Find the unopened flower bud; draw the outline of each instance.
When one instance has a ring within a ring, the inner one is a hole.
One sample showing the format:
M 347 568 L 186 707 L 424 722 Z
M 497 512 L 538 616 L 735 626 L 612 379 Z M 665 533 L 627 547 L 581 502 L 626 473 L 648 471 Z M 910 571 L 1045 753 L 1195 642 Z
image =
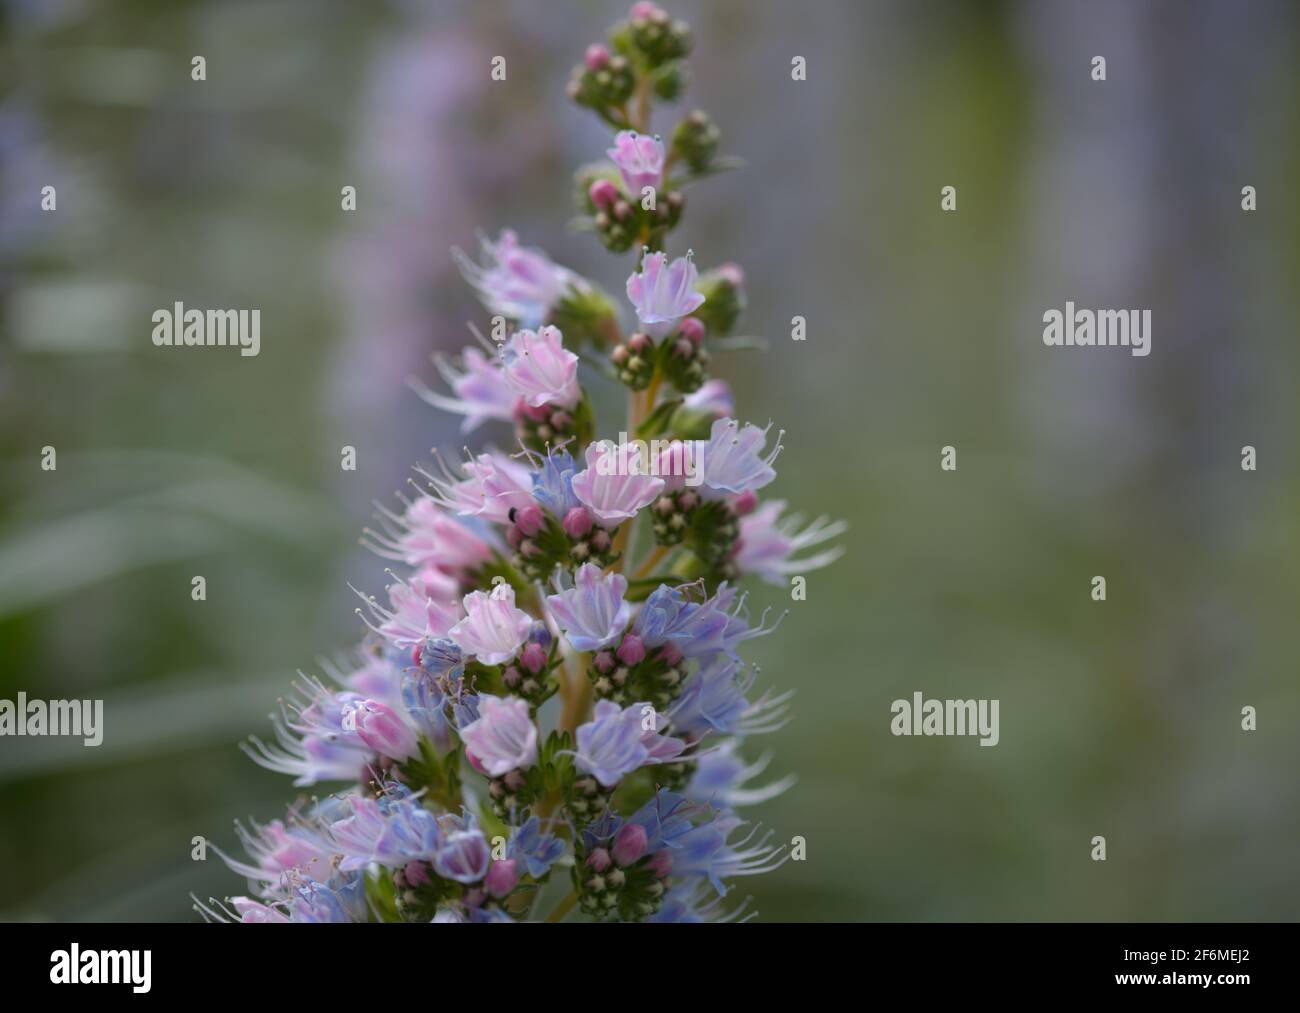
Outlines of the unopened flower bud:
M 592 183 L 588 192 L 588 197 L 597 208 L 608 211 L 619 198 L 619 191 L 612 181 L 602 178 Z
M 540 507 L 532 502 L 515 512 L 515 525 L 528 537 L 534 537 L 541 529 L 544 522 L 544 516 Z
M 571 508 L 566 514 L 562 523 L 566 534 L 575 539 L 584 537 L 591 529 L 593 525 L 593 519 L 589 510 L 583 506 Z
M 612 861 L 608 851 L 603 848 L 596 848 L 591 852 L 586 860 L 586 864 L 598 873 L 602 873 L 610 867 Z
M 538 643 L 530 642 L 525 647 L 520 658 L 521 664 L 532 674 L 537 675 L 545 665 L 547 658 L 546 650 Z
M 633 634 L 627 634 L 623 639 L 617 651 L 617 658 L 626 665 L 633 666 L 638 664 L 645 658 L 646 650 L 640 637 Z
M 490 895 L 499 899 L 510 893 L 518 883 L 520 877 L 516 859 L 506 859 L 493 862 L 484 881 L 484 886 Z
M 701 346 L 705 333 L 705 326 L 697 317 L 689 316 L 682 319 L 679 325 L 679 333 L 696 347 Z
M 735 496 L 731 502 L 732 509 L 737 516 L 745 516 L 753 512 L 758 503 L 758 498 L 756 493 L 752 490 L 747 490 Z
M 626 867 L 636 862 L 645 854 L 648 843 L 647 832 L 639 824 L 628 823 L 621 828 L 615 839 L 612 850 L 612 857 L 618 865 Z
M 594 43 L 588 46 L 584 54 L 584 63 L 591 71 L 597 71 L 609 64 L 610 58 L 609 50 L 603 44 Z

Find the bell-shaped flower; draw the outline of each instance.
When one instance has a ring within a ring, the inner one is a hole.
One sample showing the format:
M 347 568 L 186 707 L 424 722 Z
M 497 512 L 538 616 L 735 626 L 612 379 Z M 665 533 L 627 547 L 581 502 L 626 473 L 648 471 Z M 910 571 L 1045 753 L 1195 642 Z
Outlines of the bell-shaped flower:
M 478 719 L 460 728 L 460 736 L 476 765 L 492 777 L 500 777 L 514 770 L 525 769 L 535 764 L 538 758 L 537 729 L 530 717 L 528 703 L 519 697 L 499 698 L 489 694 L 480 694 L 478 698 Z
M 677 756 L 684 747 L 683 741 L 658 734 L 660 719 L 649 703 L 635 703 L 622 710 L 613 701 L 601 700 L 594 707 L 593 719 L 577 728 L 575 762 L 579 770 L 593 776 L 606 788 L 614 787 L 629 773 L 643 765 L 661 763 Z
M 504 355 L 504 375 L 513 392 L 524 399 L 529 406 L 557 405 L 567 409 L 574 408 L 582 395 L 576 379 L 578 356 L 564 349 L 560 328 L 545 325 L 539 331 L 521 330 L 512 337 Z
M 623 130 L 616 135 L 613 146 L 606 152 L 619 171 L 629 196 L 639 199 L 644 187 L 651 187 L 657 191 L 662 186 L 665 157 L 665 147 L 660 138 L 642 134 L 629 130 Z
M 422 399 L 435 407 L 453 414 L 462 415 L 461 432 L 469 433 L 488 420 L 512 421 L 518 397 L 498 362 L 483 353 L 480 349 L 471 346 L 465 348 L 462 354 L 462 364 L 459 370 L 443 355 L 437 356 L 434 361 L 441 375 L 455 396 L 440 393 L 420 383 L 412 381 L 414 388 Z
M 631 607 L 624 599 L 628 584 L 624 575 L 614 572 L 605 575 L 599 566 L 587 562 L 576 572 L 573 587 L 547 597 L 547 604 L 574 649 L 581 652 L 597 651 L 613 643 L 626 628 L 631 616 Z
M 702 305 L 705 297 L 695 289 L 698 272 L 689 253 L 669 263 L 665 253 L 655 252 L 644 255 L 640 271 L 630 275 L 627 281 L 627 294 L 635 309 L 643 331 L 656 341 L 673 333 L 682 318 L 692 313 Z
M 607 441 L 590 443 L 586 450 L 587 468 L 572 478 L 572 489 L 578 500 L 589 509 L 597 521 L 605 527 L 613 527 L 635 516 L 638 511 L 654 501 L 664 487 L 664 479 L 649 474 L 650 469 L 634 444 L 617 444 Z
M 826 566 L 843 554 L 844 546 L 835 546 L 807 556 L 795 558 L 800 551 L 823 543 L 843 533 L 847 526 L 843 521 L 833 522 L 823 516 L 801 529 L 802 520 L 798 514 L 780 517 L 786 505 L 782 500 L 773 500 L 764 503 L 753 512 L 741 518 L 739 536 L 732 561 L 739 573 L 756 575 L 769 584 L 785 586 L 791 574 L 801 574 Z
M 742 427 L 732 418 L 719 418 L 712 424 L 709 440 L 700 447 L 701 495 L 706 499 L 717 499 L 727 495 L 760 489 L 774 480 L 776 474 L 772 465 L 782 448 L 780 432 L 772 450 L 764 455 L 767 431 L 771 427 L 761 428 L 749 423 Z
M 516 607 L 514 588 L 503 582 L 496 585 L 490 593 L 475 590 L 462 599 L 467 616 L 447 631 L 447 636 L 463 651 L 487 665 L 497 665 L 513 659 L 527 639 L 533 620 L 528 613 Z
M 458 250 L 454 253 L 464 275 L 489 311 L 516 321 L 524 328 L 535 328 L 543 324 L 559 300 L 572 288 L 586 289 L 586 282 L 570 270 L 556 265 L 542 250 L 520 246 L 516 233 L 504 229 L 495 243 L 482 238 L 482 264 L 476 264 Z

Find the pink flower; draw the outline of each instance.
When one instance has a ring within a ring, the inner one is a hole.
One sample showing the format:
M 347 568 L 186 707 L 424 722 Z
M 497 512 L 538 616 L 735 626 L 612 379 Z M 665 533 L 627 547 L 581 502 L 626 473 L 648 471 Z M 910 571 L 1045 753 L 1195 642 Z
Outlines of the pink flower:
M 467 615 L 446 633 L 466 654 L 474 655 L 482 664 L 497 665 L 513 659 L 527 638 L 532 624 L 532 616 L 515 606 L 515 592 L 509 584 L 499 583 L 490 594 L 480 591 L 475 591 L 464 597 L 463 602 Z
M 612 857 L 619 866 L 626 867 L 638 861 L 647 851 L 648 836 L 644 827 L 634 823 L 626 823 L 619 831 L 614 841 L 612 849 Z
M 707 499 L 717 499 L 726 495 L 761 489 L 776 478 L 772 464 L 782 449 L 780 432 L 772 450 L 764 455 L 767 432 L 770 427 L 760 428 L 749 422 L 742 427 L 733 419 L 724 418 L 713 421 L 709 439 L 701 448 L 701 494 Z
M 802 519 L 797 514 L 780 517 L 786 505 L 784 501 L 773 500 L 762 504 L 753 512 L 741 518 L 739 536 L 733 562 L 740 573 L 753 573 L 769 584 L 784 585 L 791 574 L 803 573 L 826 566 L 843 554 L 843 546 L 836 546 L 799 559 L 793 558 L 800 550 L 821 544 L 841 534 L 846 528 L 844 521 L 832 522 L 823 515 L 800 531 Z
M 463 273 L 490 311 L 516 321 L 523 327 L 534 328 L 544 323 L 555 304 L 571 288 L 587 288 L 586 282 L 572 272 L 553 263 L 543 251 L 520 246 L 516 234 L 510 230 L 503 230 L 496 243 L 483 239 L 483 266 L 475 264 L 459 251 L 454 251 Z
M 466 478 L 457 481 L 448 471 L 445 478 L 439 478 L 426 472 L 420 472 L 433 483 L 437 498 L 442 505 L 458 514 L 477 516 L 494 523 L 507 524 L 511 508 L 523 508 L 533 503 L 531 473 L 526 466 L 500 453 L 483 453 L 461 466 Z
M 348 702 L 343 705 L 341 726 L 344 731 L 356 733 L 363 741 L 381 755 L 397 760 L 403 760 L 418 754 L 419 748 L 416 734 L 397 714 L 392 708 L 375 700 L 368 699 L 358 702 Z
M 439 371 L 454 393 L 454 397 L 439 393 L 418 383 L 414 384 L 416 391 L 424 401 L 444 411 L 465 416 L 460 429 L 466 434 L 488 420 L 511 421 L 517 396 L 496 361 L 490 358 L 477 348 L 467 346 L 462 355 L 463 371 L 457 371 L 445 356 L 439 355 L 434 359 Z
M 376 623 L 357 610 L 371 629 L 398 647 L 407 649 L 423 644 L 425 640 L 443 638 L 461 616 L 460 606 L 446 597 L 446 589 L 439 585 L 448 578 L 437 572 L 423 576 L 418 575 L 406 581 L 399 580 L 386 588 L 391 608 L 385 609 L 372 598 L 358 592 Z
M 572 486 L 575 497 L 590 510 L 597 522 L 606 527 L 612 527 L 632 517 L 656 498 L 664 487 L 663 479 L 646 474 L 648 469 L 634 445 L 600 441 L 588 445 L 585 456 L 587 468 L 573 477 Z
M 499 899 L 509 894 L 517 884 L 520 877 L 517 860 L 512 859 L 494 861 L 490 867 L 484 882 L 484 887 L 490 895 Z
M 694 312 L 705 301 L 705 297 L 695 289 L 698 273 L 690 254 L 668 263 L 666 253 L 657 252 L 644 254 L 640 272 L 629 276 L 626 287 L 628 297 L 632 302 L 645 333 L 658 340 L 672 333 L 680 319 Z
M 684 397 L 684 406 L 688 409 L 720 417 L 729 417 L 735 414 L 735 401 L 729 386 L 725 380 L 715 378 L 706 381 L 697 391 Z
M 476 767 L 492 777 L 502 777 L 514 770 L 525 769 L 535 764 L 538 756 L 536 727 L 530 718 L 528 703 L 519 697 L 499 698 L 489 694 L 480 694 L 478 708 L 479 718 L 461 729 L 460 736 L 474 760 Z
M 412 501 L 400 518 L 382 507 L 377 515 L 384 530 L 379 532 L 367 530 L 367 545 L 380 556 L 402 562 L 409 566 L 427 568 L 458 578 L 492 558 L 492 548 L 482 537 L 440 507 L 432 497 L 420 496 Z
M 607 150 L 607 154 L 618 168 L 629 195 L 638 198 L 645 186 L 658 190 L 662 183 L 665 154 L 664 145 L 659 138 L 639 134 L 634 131 L 624 130 L 615 135 L 614 147 Z
M 560 329 L 549 325 L 537 332 L 522 330 L 513 336 L 505 356 L 505 377 L 512 390 L 532 407 L 552 404 L 567 408 L 575 407 L 582 394 L 576 380 L 578 356 L 563 349 Z

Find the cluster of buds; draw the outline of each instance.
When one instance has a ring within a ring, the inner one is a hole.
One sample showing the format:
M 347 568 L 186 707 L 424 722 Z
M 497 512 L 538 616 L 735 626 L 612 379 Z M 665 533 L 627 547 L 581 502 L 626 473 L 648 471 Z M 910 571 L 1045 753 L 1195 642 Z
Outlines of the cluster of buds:
M 544 580 L 559 567 L 563 570 L 575 570 L 586 562 L 608 567 L 617 557 L 614 550 L 615 531 L 598 525 L 586 506 L 574 506 L 558 521 L 535 505 L 530 504 L 518 510 L 511 510 L 510 525 L 506 530 L 506 542 L 515 552 L 511 558 L 511 565 L 530 580 Z
M 614 536 L 616 532 L 596 523 L 590 510 L 584 506 L 574 506 L 558 521 L 533 503 L 522 508 L 511 510 L 506 535 L 507 544 L 515 551 L 510 563 L 529 580 L 544 580 L 554 572 L 557 566 L 570 571 L 586 563 L 608 566 L 617 558 L 614 549 Z
M 636 823 L 626 823 L 619 830 L 609 847 L 595 847 L 582 858 L 583 869 L 580 878 L 579 908 L 585 913 L 598 918 L 616 918 L 626 921 L 641 921 L 659 911 L 666 888 L 664 882 L 671 869 L 671 861 L 663 852 L 647 857 L 648 840 L 645 829 Z
M 641 638 L 634 633 L 627 633 L 615 650 L 603 650 L 594 656 L 588 673 L 597 699 L 608 699 L 625 706 L 637 701 L 646 701 L 663 711 L 671 704 L 680 691 L 684 676 L 682 652 L 671 642 L 654 651 L 647 651 Z
M 624 194 L 613 180 L 604 176 L 592 180 L 585 193 L 587 211 L 591 215 L 595 230 L 603 245 L 612 252 L 623 252 L 648 236 L 666 232 L 678 224 L 685 206 L 685 198 L 679 190 L 673 189 L 661 194 L 650 185 L 640 194 Z
M 637 332 L 611 350 L 610 359 L 619 381 L 632 390 L 639 391 L 648 388 L 656 375 L 662 375 L 679 393 L 690 394 L 698 390 L 708 378 L 709 355 L 704 347 L 705 327 L 697 317 L 685 317 L 680 322 L 675 337 L 657 344 L 647 333 Z
M 591 108 L 611 123 L 620 124 L 624 115 L 620 111 L 633 95 L 636 79 L 629 60 L 623 55 L 612 55 L 606 45 L 595 43 L 588 47 L 584 55 L 583 63 L 574 68 L 567 89 L 569 98 L 581 105 Z
M 696 109 L 683 119 L 674 130 L 671 141 L 671 158 L 680 161 L 697 174 L 705 173 L 713 166 L 722 133 L 705 111 Z
M 542 454 L 550 447 L 571 443 L 584 444 L 590 440 L 592 432 L 592 416 L 589 403 L 584 399 L 571 410 L 555 404 L 531 406 L 521 398 L 514 407 L 514 419 L 517 439 L 524 447 Z

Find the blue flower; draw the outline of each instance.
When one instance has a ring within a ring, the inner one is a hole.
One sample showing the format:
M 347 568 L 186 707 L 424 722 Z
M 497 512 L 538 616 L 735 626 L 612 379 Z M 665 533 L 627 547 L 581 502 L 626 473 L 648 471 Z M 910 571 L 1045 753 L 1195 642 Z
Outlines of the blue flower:
M 565 853 L 564 841 L 552 835 L 540 832 L 540 819 L 533 815 L 520 827 L 512 828 L 507 847 L 507 858 L 523 861 L 528 873 L 534 879 L 539 879 L 548 873 L 551 865 Z
M 625 577 L 617 573 L 603 574 L 600 566 L 587 562 L 576 572 L 574 587 L 547 597 L 547 604 L 575 650 L 583 652 L 595 651 L 610 645 L 621 635 L 631 618 L 631 606 L 623 600 L 628 584 Z

